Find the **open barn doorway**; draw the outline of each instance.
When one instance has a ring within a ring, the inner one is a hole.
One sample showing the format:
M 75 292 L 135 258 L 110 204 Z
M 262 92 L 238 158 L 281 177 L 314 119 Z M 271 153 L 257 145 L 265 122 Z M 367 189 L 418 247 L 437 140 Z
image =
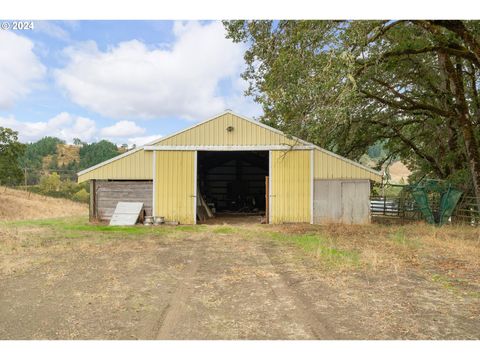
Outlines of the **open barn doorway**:
M 197 158 L 197 218 L 199 223 L 230 223 L 265 222 L 267 177 L 269 173 L 269 151 L 198 151 Z

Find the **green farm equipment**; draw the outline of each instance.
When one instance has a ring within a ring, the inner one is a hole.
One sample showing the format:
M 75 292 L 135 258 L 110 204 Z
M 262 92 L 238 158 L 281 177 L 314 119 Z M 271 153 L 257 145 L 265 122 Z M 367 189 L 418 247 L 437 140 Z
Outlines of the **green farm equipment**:
M 451 216 L 461 197 L 463 192 L 455 188 L 450 184 L 444 181 L 431 179 L 425 179 L 415 184 L 404 186 L 406 187 L 402 190 L 410 193 L 416 204 L 416 206 L 428 223 L 440 226 L 446 223 Z

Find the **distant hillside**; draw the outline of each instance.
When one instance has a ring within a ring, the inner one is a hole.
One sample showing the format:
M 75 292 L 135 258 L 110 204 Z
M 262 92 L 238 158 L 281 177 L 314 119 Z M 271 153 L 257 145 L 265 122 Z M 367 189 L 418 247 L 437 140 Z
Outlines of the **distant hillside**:
M 84 169 L 109 159 L 128 150 L 125 146 L 118 147 L 114 144 L 108 141 L 104 140 L 94 143 L 85 143 L 78 140 L 73 145 L 67 144 L 62 140 L 54 137 L 45 137 L 36 142 L 27 144 L 26 151 L 23 157 L 19 159 L 20 167 L 27 173 L 27 183 L 30 185 L 38 184 L 42 177 L 53 172 L 57 172 L 61 177 L 62 180 L 70 180 L 75 181 L 77 172 Z
M 409 177 L 412 173 L 401 160 L 397 158 L 391 164 L 385 163 L 382 168 L 382 171 L 386 171 L 389 175 L 388 183 L 397 184 L 407 184 Z M 379 142 L 368 149 L 367 153 L 362 156 L 360 160 L 361 163 L 372 168 L 376 168 L 379 163 L 384 160 L 387 155 L 387 152 L 383 144 Z
M 80 152 L 81 146 L 77 145 L 57 144 L 56 150 L 57 160 L 57 166 L 61 167 L 66 166 L 70 164 L 75 162 L 80 163 Z
M 402 161 L 398 160 L 388 165 L 389 164 L 384 164 L 381 171 L 386 171 L 389 176 L 388 182 L 392 184 L 408 184 L 409 180 L 409 177 L 412 173 L 406 166 Z M 367 156 L 361 158 L 361 163 L 367 166 L 372 168 L 376 168 L 378 159 L 372 159 Z M 387 170 L 387 165 L 389 166 Z
M 401 161 L 397 161 L 390 165 L 388 170 L 390 175 L 390 182 L 394 184 L 407 184 L 408 182 L 408 178 L 412 173 Z
M 21 220 L 38 219 L 53 218 L 75 216 L 84 216 L 88 215 L 88 205 L 64 199 L 50 197 L 36 194 L 24 191 L 1 187 L 0 190 L 0 220 Z

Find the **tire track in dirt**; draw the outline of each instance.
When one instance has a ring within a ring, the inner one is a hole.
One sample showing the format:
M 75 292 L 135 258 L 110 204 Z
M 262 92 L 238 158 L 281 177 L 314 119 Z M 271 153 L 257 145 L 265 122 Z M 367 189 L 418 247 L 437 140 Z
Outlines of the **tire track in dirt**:
M 194 277 L 200 265 L 204 250 L 197 241 L 197 244 L 193 246 L 189 254 L 190 260 L 179 278 L 179 284 L 169 301 L 169 302 L 158 319 L 154 338 L 158 340 L 163 339 L 175 339 L 174 332 L 177 323 L 185 312 L 186 304 L 193 292 L 193 285 Z
M 257 261 L 259 265 L 264 267 L 276 275 L 267 278 L 268 283 L 275 295 L 281 302 L 293 304 L 294 308 L 290 315 L 295 320 L 300 323 L 305 325 L 307 331 L 311 334 L 313 338 L 325 340 L 342 338 L 331 328 L 326 320 L 322 318 L 315 312 L 311 310 L 314 306 L 309 299 L 300 292 L 289 285 L 293 280 L 288 278 L 284 272 L 278 270 L 278 267 L 272 263 L 270 256 L 262 244 L 257 244 Z

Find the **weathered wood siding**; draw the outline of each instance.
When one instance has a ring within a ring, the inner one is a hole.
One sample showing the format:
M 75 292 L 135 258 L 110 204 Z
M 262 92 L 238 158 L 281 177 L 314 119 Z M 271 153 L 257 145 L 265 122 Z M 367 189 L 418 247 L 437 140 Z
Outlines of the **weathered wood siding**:
M 314 213 L 313 220 L 315 224 L 333 223 L 356 224 L 365 224 L 370 222 L 370 208 L 369 204 L 370 188 L 370 182 L 367 180 L 320 180 L 316 179 L 314 183 Z
M 119 201 L 126 202 L 143 202 L 147 217 L 152 215 L 152 194 L 153 190 L 152 181 L 109 181 L 95 180 L 95 191 L 96 195 L 95 200 L 95 204 L 96 214 L 99 220 L 110 220 L 116 206 Z

